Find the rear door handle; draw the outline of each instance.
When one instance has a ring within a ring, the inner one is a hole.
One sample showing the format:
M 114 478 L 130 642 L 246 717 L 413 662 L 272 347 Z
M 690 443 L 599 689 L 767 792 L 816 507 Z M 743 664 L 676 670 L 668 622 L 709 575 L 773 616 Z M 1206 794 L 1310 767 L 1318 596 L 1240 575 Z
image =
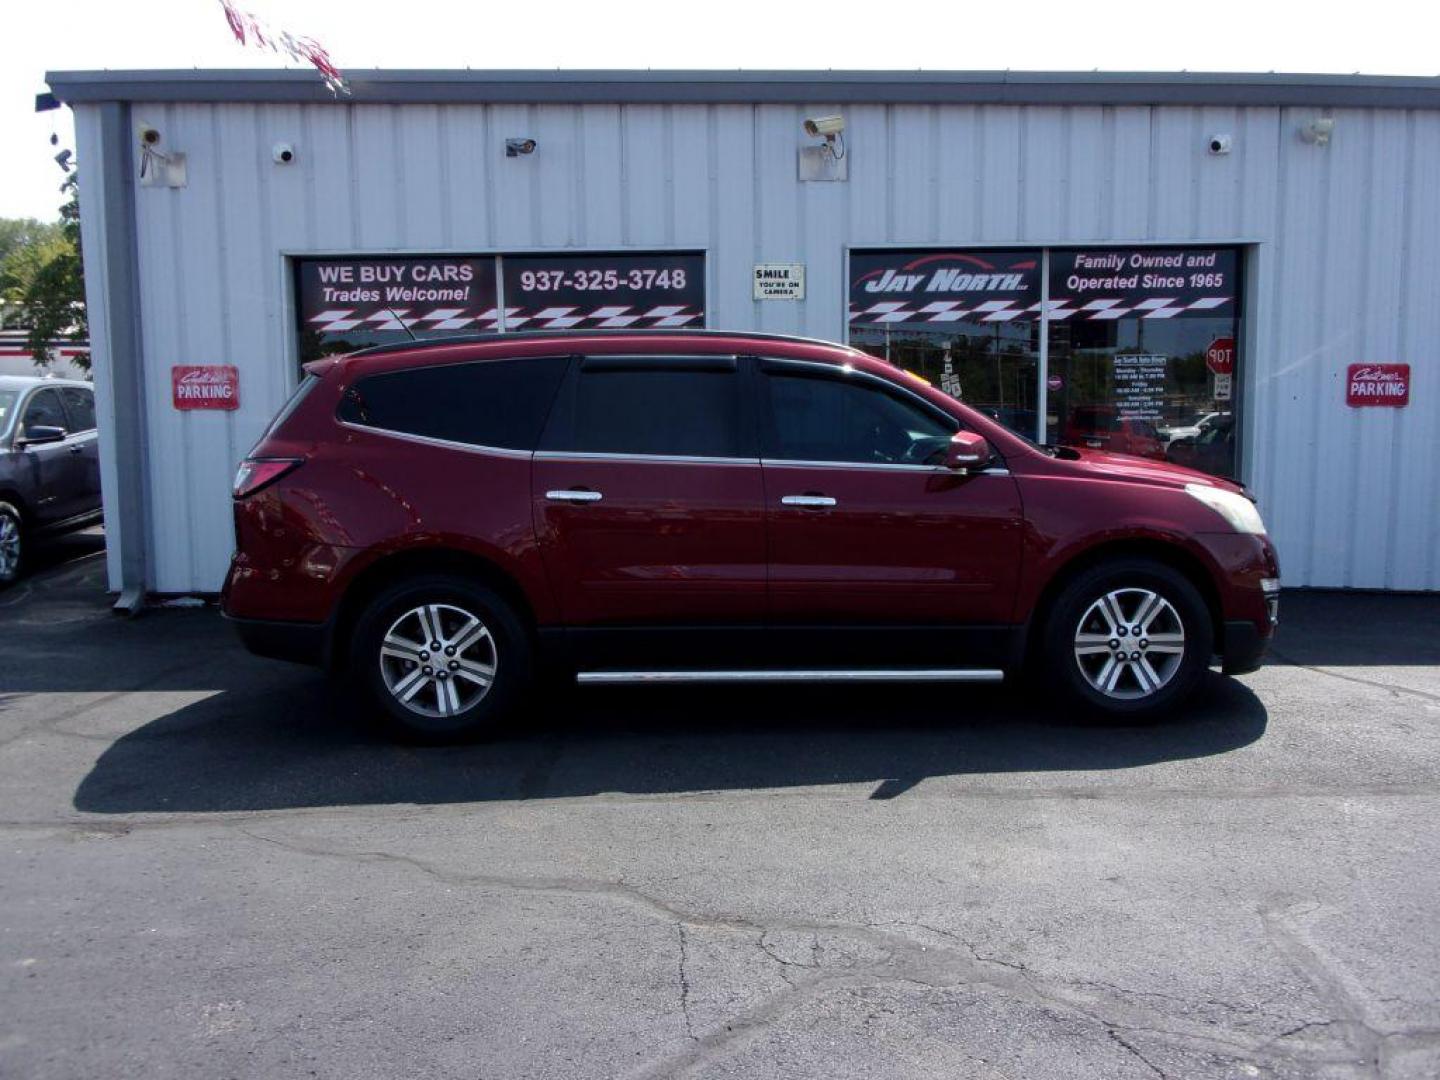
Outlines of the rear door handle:
M 601 492 L 589 490 L 551 490 L 546 492 L 546 499 L 553 501 L 580 503 L 587 503 L 600 501 L 603 496 Z
M 837 500 L 832 497 L 820 495 L 788 495 L 781 498 L 781 503 L 788 506 L 809 507 L 832 507 L 837 505 Z

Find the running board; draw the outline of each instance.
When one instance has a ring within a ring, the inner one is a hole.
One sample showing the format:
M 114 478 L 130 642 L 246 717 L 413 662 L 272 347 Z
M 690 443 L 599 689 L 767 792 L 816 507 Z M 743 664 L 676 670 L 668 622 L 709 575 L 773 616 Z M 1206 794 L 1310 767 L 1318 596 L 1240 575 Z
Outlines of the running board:
M 1003 681 L 1004 673 L 997 669 L 879 669 L 775 670 L 738 670 L 580 671 L 576 677 L 578 683 L 590 685 L 623 684 L 757 683 L 784 683 L 937 682 L 992 683 Z

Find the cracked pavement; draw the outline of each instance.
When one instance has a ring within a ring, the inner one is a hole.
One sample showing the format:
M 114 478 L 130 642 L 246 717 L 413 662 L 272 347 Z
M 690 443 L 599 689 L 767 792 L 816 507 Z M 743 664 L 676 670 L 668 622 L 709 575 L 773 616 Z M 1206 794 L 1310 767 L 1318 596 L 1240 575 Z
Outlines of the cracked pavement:
M 108 613 L 100 556 L 82 551 L 0 597 L 0 1075 L 7 1077 L 666 1077 L 983 1078 L 1436 1077 L 1440 1061 L 1440 597 L 1286 594 L 1275 661 L 1240 681 L 1213 677 L 1196 705 L 1153 728 L 1084 727 L 1035 702 L 968 687 L 577 690 L 544 698 L 515 732 L 484 746 L 430 749 L 390 746 L 353 727 L 316 672 L 246 656 L 212 610 L 164 610 L 126 621 Z

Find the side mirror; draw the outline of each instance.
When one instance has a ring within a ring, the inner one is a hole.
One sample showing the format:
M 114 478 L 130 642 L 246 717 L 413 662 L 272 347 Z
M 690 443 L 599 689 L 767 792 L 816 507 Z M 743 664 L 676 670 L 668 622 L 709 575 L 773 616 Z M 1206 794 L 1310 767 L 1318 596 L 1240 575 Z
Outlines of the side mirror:
M 19 441 L 26 446 L 59 442 L 65 440 L 67 433 L 63 428 L 44 425 L 29 425 L 24 428 Z
M 972 432 L 962 431 L 952 437 L 947 447 L 944 459 L 945 467 L 959 471 L 975 470 L 982 468 L 992 460 L 993 453 L 985 437 Z

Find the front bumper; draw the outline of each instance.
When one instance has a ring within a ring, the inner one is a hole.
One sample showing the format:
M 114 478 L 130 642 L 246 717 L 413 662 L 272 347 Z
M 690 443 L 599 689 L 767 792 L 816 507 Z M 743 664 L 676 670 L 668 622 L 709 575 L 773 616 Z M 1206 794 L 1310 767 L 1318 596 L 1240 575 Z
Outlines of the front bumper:
M 1221 656 L 1223 672 L 1228 675 L 1243 674 L 1257 670 L 1261 665 L 1272 636 L 1270 633 L 1262 633 L 1260 628 L 1250 620 L 1226 621 L 1223 626 L 1224 638 Z

